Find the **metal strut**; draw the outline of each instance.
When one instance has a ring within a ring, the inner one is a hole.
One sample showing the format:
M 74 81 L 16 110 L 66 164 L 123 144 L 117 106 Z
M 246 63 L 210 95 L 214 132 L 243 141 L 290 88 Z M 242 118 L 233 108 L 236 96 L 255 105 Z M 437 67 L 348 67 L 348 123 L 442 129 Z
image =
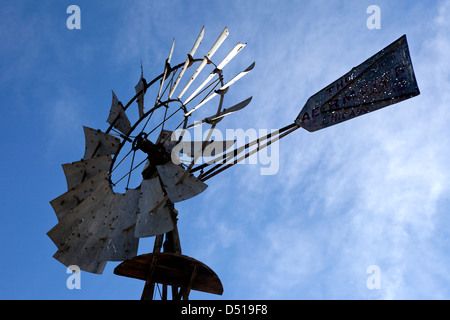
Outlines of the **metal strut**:
M 295 123 L 293 123 L 267 135 L 263 137 L 257 139 L 245 145 L 236 148 L 232 151 L 226 153 L 214 159 L 211 163 L 207 163 L 199 166 L 190 171 L 193 172 L 202 170 L 213 163 L 220 162 L 212 168 L 207 171 L 200 174 L 198 178 L 202 181 L 206 181 L 207 180 L 247 158 L 257 152 L 263 149 L 282 138 L 300 128 L 300 126 Z M 248 151 L 246 154 L 238 158 L 237 159 L 238 155 L 245 151 Z M 249 152 L 249 148 L 255 145 L 258 146 L 254 149 Z M 265 141 L 268 140 L 266 143 L 260 144 Z

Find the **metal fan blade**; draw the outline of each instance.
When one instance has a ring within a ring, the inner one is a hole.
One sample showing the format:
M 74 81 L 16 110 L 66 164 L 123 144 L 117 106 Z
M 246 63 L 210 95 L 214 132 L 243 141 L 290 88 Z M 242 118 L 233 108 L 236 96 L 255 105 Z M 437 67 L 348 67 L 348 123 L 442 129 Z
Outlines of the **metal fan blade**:
M 217 155 L 215 154 L 220 154 L 234 145 L 235 141 L 233 140 L 228 140 L 224 141 L 208 141 L 210 142 L 202 141 L 183 141 L 177 144 L 172 150 L 173 152 L 178 153 L 183 153 L 189 157 L 193 157 L 197 155 L 203 155 L 203 157 L 207 157 Z
M 182 201 L 193 197 L 199 194 L 204 191 L 207 187 L 207 185 L 193 176 L 192 174 L 188 174 L 181 183 L 178 183 L 180 179 L 186 172 L 183 168 L 169 161 L 168 163 L 161 165 L 156 166 L 158 172 L 164 187 L 167 193 L 170 200 L 174 203 Z
M 144 98 L 146 87 L 147 84 L 145 78 L 143 77 L 143 73 L 142 62 L 141 64 L 141 75 L 140 79 L 138 83 L 135 87 L 135 90 L 136 94 L 139 94 L 136 99 L 138 106 L 139 118 L 142 118 L 144 114 Z
M 213 116 L 209 117 L 208 117 L 189 126 L 186 128 L 188 129 L 192 128 L 206 122 L 207 123 L 216 123 L 223 119 L 226 116 L 240 110 L 244 108 L 251 102 L 252 98 L 253 97 L 249 97 L 249 98 L 231 107 L 220 112 Z
M 177 98 L 180 99 L 196 78 L 220 46 L 224 41 L 229 34 L 227 27 L 225 27 L 219 37 L 209 51 L 193 74 L 180 93 Z
M 238 43 L 229 53 L 222 61 L 217 67 L 215 70 L 213 70 L 204 82 L 188 97 L 184 103 L 185 104 L 189 103 L 197 94 L 200 90 L 204 88 L 211 80 L 211 79 L 223 69 L 237 54 L 239 52 L 247 45 L 243 43 Z
M 199 108 L 214 97 L 224 91 L 244 76 L 254 68 L 255 64 L 255 62 L 253 62 L 248 68 L 241 72 L 224 85 L 218 90 L 213 93 L 206 98 L 195 107 L 185 114 L 186 117 Z
M 325 128 L 413 97 L 420 93 L 416 81 L 408 47 L 406 36 L 400 38 L 334 82 L 310 97 L 294 122 L 309 131 L 314 131 Z
M 77 226 L 85 220 L 87 216 L 92 213 L 95 208 L 97 199 L 100 199 L 106 196 L 109 192 L 106 187 L 108 185 L 107 181 L 103 181 L 103 182 L 99 184 L 97 188 L 84 200 L 77 205 L 72 208 L 59 220 L 58 224 L 53 227 L 47 234 L 51 239 L 57 246 L 58 248 L 63 246 L 66 240 L 74 231 Z
M 49 233 L 53 241 L 61 241 L 59 248 L 54 257 L 66 266 L 73 265 L 79 266 L 81 270 L 94 273 L 102 273 L 104 267 L 107 261 L 102 258 L 102 253 L 106 246 L 114 221 L 118 219 L 118 215 L 112 208 L 120 199 L 116 198 L 108 182 L 104 181 L 94 192 L 91 197 L 89 197 L 69 215 L 68 215 L 53 229 Z
M 101 172 L 71 189 L 65 193 L 51 201 L 50 202 L 57 216 L 58 220 L 61 220 L 65 215 L 76 207 L 85 199 L 93 193 L 93 192 L 101 183 L 106 181 L 107 171 L 101 171 Z
M 121 140 L 108 134 L 88 127 L 83 126 L 85 137 L 85 144 L 86 144 L 84 157 L 82 158 L 85 160 L 106 155 L 110 155 L 115 154 L 119 151 L 120 141 Z
M 86 180 L 91 178 L 102 171 L 106 171 L 110 169 L 111 163 L 111 156 L 102 156 L 100 157 L 68 163 L 62 165 L 67 182 L 68 190 L 72 189 Z
M 224 117 L 235 112 L 240 110 L 244 108 L 251 102 L 252 98 L 253 97 L 249 97 L 249 98 L 227 109 L 225 109 L 221 112 L 214 116 L 209 117 L 204 120 L 207 122 L 216 122 L 220 120 Z
M 160 206 L 154 213 L 153 210 L 164 198 L 164 194 L 158 177 L 150 179 L 143 179 L 141 186 L 139 204 L 139 208 L 135 230 L 135 237 L 141 238 L 144 237 L 149 237 L 159 235 L 173 230 L 174 226 L 169 209 L 165 206 Z
M 254 68 L 255 64 L 255 62 L 252 63 L 252 64 L 243 71 L 241 72 L 232 79 L 219 89 L 220 90 L 224 90 L 226 89 L 237 81 L 248 73 Z
M 167 60 L 165 65 L 164 72 L 162 79 L 161 79 L 159 91 L 157 96 L 155 104 L 157 103 L 161 95 L 162 89 L 164 85 L 165 80 L 169 73 L 170 69 L 170 63 L 174 48 L 175 39 L 173 39 L 173 40 L 170 52 Z
M 168 94 L 168 99 L 172 99 L 171 98 L 178 85 L 186 70 L 190 65 L 192 63 L 193 57 L 203 38 L 204 34 L 204 26 L 203 26 L 190 52 L 189 53 L 184 65 L 183 66 L 173 86 L 170 91 L 169 96 Z
M 125 194 L 120 194 L 116 193 L 114 196 L 114 202 L 111 202 L 110 208 L 113 209 L 117 217 L 110 228 L 110 233 L 105 243 L 104 242 L 105 247 L 102 252 L 101 257 L 102 260 L 113 261 L 122 261 L 133 257 L 137 255 L 139 239 L 135 237 L 135 231 L 140 193 L 140 189 L 128 189 Z
M 107 120 L 107 123 L 111 124 L 115 128 L 121 132 L 126 135 L 128 134 L 131 128 L 131 125 L 129 120 L 125 112 L 124 108 L 122 104 L 117 98 L 113 90 L 112 92 L 112 101 L 111 108 L 109 116 Z

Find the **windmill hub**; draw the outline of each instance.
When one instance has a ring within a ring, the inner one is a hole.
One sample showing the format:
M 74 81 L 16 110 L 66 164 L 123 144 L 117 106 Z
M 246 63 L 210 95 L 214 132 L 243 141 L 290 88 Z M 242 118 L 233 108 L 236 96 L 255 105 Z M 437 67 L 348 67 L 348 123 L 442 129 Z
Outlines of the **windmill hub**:
M 141 132 L 134 140 L 132 146 L 133 150 L 140 150 L 147 154 L 149 165 L 142 173 L 143 179 L 149 179 L 157 173 L 156 166 L 164 164 L 171 160 L 171 156 L 170 154 L 161 142 L 155 144 L 151 141 L 147 139 L 148 134 Z

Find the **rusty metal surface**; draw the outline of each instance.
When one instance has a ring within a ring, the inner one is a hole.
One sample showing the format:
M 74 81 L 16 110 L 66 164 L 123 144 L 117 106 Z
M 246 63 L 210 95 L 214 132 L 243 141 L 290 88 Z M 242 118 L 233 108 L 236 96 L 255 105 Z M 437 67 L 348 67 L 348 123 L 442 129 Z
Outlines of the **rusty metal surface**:
M 92 194 L 95 189 L 103 182 L 107 180 L 106 179 L 107 171 L 102 171 L 97 174 L 58 197 L 49 202 L 54 210 L 57 216 L 58 220 L 61 220 L 65 215 L 76 207 L 85 199 Z
M 106 171 L 109 170 L 111 163 L 111 156 L 102 156 L 100 157 L 94 158 L 86 160 L 77 161 L 72 163 L 67 163 L 62 165 L 66 179 L 69 190 L 77 186 L 86 180 L 91 178 L 102 171 Z
M 87 127 L 83 126 L 85 137 L 85 153 L 83 159 L 86 160 L 88 159 L 106 155 L 111 155 L 116 154 L 119 149 L 121 140 L 117 138 L 110 135 L 99 130 L 97 130 Z
M 170 214 L 170 212 L 166 206 L 161 206 L 154 212 L 151 211 L 164 199 L 164 194 L 158 177 L 143 180 L 141 185 L 139 203 L 139 207 L 136 224 L 135 232 L 135 236 L 139 238 L 160 235 L 173 230 L 174 226 Z
M 59 220 L 58 224 L 53 227 L 47 234 L 57 246 L 58 248 L 64 245 L 71 234 L 74 233 L 74 230 L 79 224 L 84 222 L 89 215 L 93 214 L 98 205 L 98 202 L 102 201 L 101 199 L 113 193 L 106 180 L 104 180 L 88 197 L 77 205 L 76 205 L 65 215 Z M 101 221 L 101 218 L 97 219 Z
M 140 189 L 128 189 L 125 194 L 116 193 L 114 196 L 114 201 L 111 203 L 110 208 L 117 217 L 110 228 L 110 232 L 104 248 L 100 257 L 101 259 L 109 261 L 122 261 L 133 257 L 137 255 L 139 239 L 135 237 L 135 230 L 140 193 Z
M 161 165 L 156 166 L 158 172 L 164 187 L 168 195 L 170 200 L 175 203 L 191 198 L 199 194 L 204 191 L 207 187 L 207 185 L 198 179 L 193 176 L 192 174 L 188 174 L 181 183 L 178 183 L 181 177 L 185 174 L 185 170 L 179 166 L 169 161 L 168 163 Z
M 54 256 L 58 260 L 67 266 L 74 264 L 79 266 L 81 270 L 101 274 L 107 261 L 120 261 L 131 258 L 137 254 L 138 244 L 139 239 L 134 236 L 134 229 L 136 222 L 136 213 L 138 209 L 138 202 L 140 195 L 140 191 L 135 189 L 129 190 L 124 194 L 114 193 L 107 180 L 103 180 L 89 197 L 80 203 L 61 219 L 58 224 L 47 233 L 53 242 L 57 245 L 58 249 Z
M 325 128 L 413 97 L 420 93 L 417 85 L 409 52 L 406 36 L 403 36 L 328 86 L 309 98 L 295 121 L 300 126 L 309 131 L 314 131 Z
M 79 266 L 81 270 L 94 273 L 102 273 L 104 267 L 107 263 L 101 256 L 102 252 L 106 245 L 113 222 L 117 219 L 117 215 L 113 213 L 111 206 L 114 202 L 114 194 L 108 182 L 104 181 L 94 192 L 91 196 L 86 199 L 69 214 L 53 229 L 49 233 L 53 241 L 59 243 L 58 250 L 53 257 L 68 267 L 70 265 L 75 265 Z

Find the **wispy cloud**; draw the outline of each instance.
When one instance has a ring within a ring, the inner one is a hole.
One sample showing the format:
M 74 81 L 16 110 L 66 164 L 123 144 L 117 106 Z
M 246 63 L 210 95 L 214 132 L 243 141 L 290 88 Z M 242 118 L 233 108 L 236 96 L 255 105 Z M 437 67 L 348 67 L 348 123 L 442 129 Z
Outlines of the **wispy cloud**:
M 239 230 L 240 240 L 239 245 L 233 245 L 234 258 L 228 261 L 228 266 L 242 266 L 241 273 L 235 274 L 248 285 L 246 295 L 261 298 L 347 298 L 388 299 L 443 298 L 449 294 L 439 281 L 449 282 L 444 269 L 448 266 L 446 239 L 449 233 L 441 225 L 445 220 L 446 211 L 441 202 L 448 201 L 449 188 L 447 164 L 449 155 L 448 120 L 447 110 L 449 79 L 448 20 L 450 6 L 448 1 L 440 5 L 438 17 L 426 28 L 430 36 L 422 51 L 413 51 L 413 61 L 422 93 L 420 97 L 314 134 L 299 132 L 281 141 L 281 169 L 276 177 L 261 177 L 253 167 L 226 173 L 232 176 L 230 190 L 238 194 L 223 197 L 236 198 L 235 206 L 226 211 L 227 205 L 220 206 L 220 212 L 229 217 L 241 216 L 240 225 L 217 213 L 211 221 L 211 238 L 217 251 L 226 248 L 219 237 L 227 235 L 214 233 L 214 222 L 233 231 Z M 326 59 L 325 69 L 336 76 L 329 78 L 325 71 L 307 74 L 306 80 L 298 78 L 292 68 L 278 73 L 277 65 L 272 64 L 264 65 L 261 78 L 252 85 L 253 90 L 264 97 L 255 100 L 258 104 L 245 121 L 254 120 L 260 125 L 268 125 L 267 114 L 271 113 L 280 118 L 293 111 L 292 97 L 299 97 L 292 88 L 292 83 L 281 85 L 284 79 L 295 79 L 309 88 L 326 78 L 331 81 L 348 70 L 340 69 L 352 59 L 345 57 L 346 45 L 336 43 L 325 34 L 323 39 L 315 44 L 317 55 L 306 52 L 307 44 L 294 40 L 290 43 L 312 61 L 294 67 L 305 70 L 318 70 L 309 64 L 316 63 L 316 57 L 333 44 L 333 56 L 343 58 L 344 62 Z M 366 285 L 367 267 L 374 264 L 381 269 L 381 290 L 369 290 Z M 271 59 L 287 59 L 290 55 L 268 51 Z M 352 56 L 368 57 L 366 50 L 352 50 Z M 284 112 L 273 111 L 278 104 Z M 282 35 L 276 39 L 283 41 Z

